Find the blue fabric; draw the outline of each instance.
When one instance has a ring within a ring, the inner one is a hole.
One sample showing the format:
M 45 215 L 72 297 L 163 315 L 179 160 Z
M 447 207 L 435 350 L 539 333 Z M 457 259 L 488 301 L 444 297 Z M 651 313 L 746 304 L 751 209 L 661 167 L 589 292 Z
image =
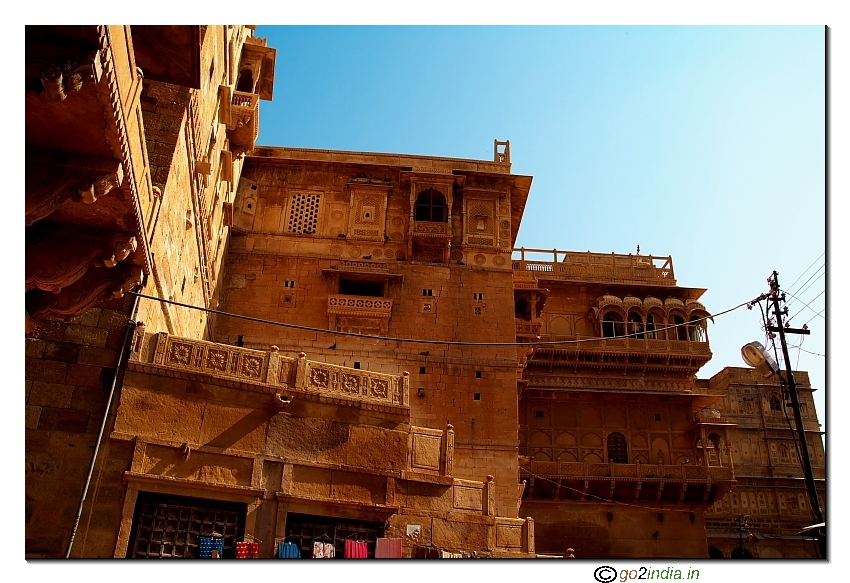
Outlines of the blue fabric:
M 301 553 L 299 547 L 293 543 L 280 542 L 278 545 L 278 558 L 301 558 Z
M 198 558 L 212 558 L 212 551 L 217 550 L 220 556 L 223 555 L 223 539 L 218 537 L 211 537 L 201 536 L 199 539 L 199 549 Z

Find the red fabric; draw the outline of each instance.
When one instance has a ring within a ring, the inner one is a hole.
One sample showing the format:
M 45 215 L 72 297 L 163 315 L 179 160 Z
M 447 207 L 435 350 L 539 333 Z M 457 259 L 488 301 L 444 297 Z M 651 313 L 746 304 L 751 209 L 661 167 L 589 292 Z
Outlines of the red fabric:
M 260 552 L 260 545 L 256 542 L 251 542 L 253 543 L 248 543 L 247 558 L 259 558 Z
M 248 543 L 244 542 L 237 542 L 235 552 L 235 558 L 248 558 Z
M 367 544 L 368 543 L 350 540 L 345 540 L 345 558 L 367 558 L 368 550 Z
M 376 542 L 375 558 L 402 558 L 402 538 L 378 538 Z

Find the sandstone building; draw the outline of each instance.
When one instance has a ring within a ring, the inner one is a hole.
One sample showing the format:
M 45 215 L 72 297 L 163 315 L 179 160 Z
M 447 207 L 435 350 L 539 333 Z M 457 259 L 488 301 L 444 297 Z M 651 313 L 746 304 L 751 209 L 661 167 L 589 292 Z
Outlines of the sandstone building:
M 574 547 L 582 557 L 708 557 L 708 540 L 728 554 L 724 514 L 741 462 L 754 488 L 792 488 L 735 448 L 741 432 L 778 429 L 716 412 L 738 390 L 735 369 L 701 381 L 695 374 L 711 357 L 702 289 L 678 286 L 670 257 L 514 249 L 532 178 L 511 173 L 509 143 L 495 142 L 493 161 L 257 146 L 260 99 L 273 99 L 275 51 L 245 26 L 27 27 L 27 172 L 26 553 L 31 556 L 119 557 L 198 556 L 201 536 L 219 534 L 229 557 L 238 541 L 257 541 L 261 557 L 275 557 L 279 543 L 291 542 L 307 553 L 313 541 L 327 540 L 341 557 L 347 539 L 365 541 L 372 556 L 377 538 L 402 538 L 404 557 L 443 552 L 493 557 L 530 557 Z
M 787 399 L 775 379 L 766 380 L 753 369 L 728 367 L 712 377 L 709 382 L 725 395 L 706 413 L 715 417 L 715 422 L 729 426 L 732 459 L 738 489 L 715 502 L 706 512 L 706 524 L 711 556 L 730 557 L 738 554 L 760 558 L 806 558 L 819 556 L 817 545 L 811 536 L 799 536 L 801 530 L 812 524 L 813 520 L 797 448 L 796 430 L 790 410 L 786 415 Z M 795 376 L 813 469 L 821 507 L 825 508 L 825 453 L 810 383 L 806 372 L 796 372 Z M 745 528 L 739 528 L 739 516 L 747 518 Z

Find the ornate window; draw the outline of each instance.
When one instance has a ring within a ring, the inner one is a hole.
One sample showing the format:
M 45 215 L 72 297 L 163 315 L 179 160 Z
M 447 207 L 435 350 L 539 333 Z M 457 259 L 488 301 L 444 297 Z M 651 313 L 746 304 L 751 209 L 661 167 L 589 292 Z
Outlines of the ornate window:
M 657 335 L 655 331 L 656 327 L 655 315 L 649 314 L 646 319 L 646 337 L 649 339 L 656 339 Z
M 770 411 L 782 411 L 781 402 L 776 395 L 771 395 L 769 400 L 770 406 Z
M 608 435 L 607 441 L 608 455 L 609 462 L 618 463 L 628 463 L 628 452 L 626 439 L 622 433 L 615 432 Z
M 320 195 L 307 193 L 298 193 L 293 195 L 287 227 L 287 232 L 291 233 L 312 234 L 316 233 L 318 224 L 319 213 Z
M 695 342 L 705 342 L 705 333 L 701 320 L 696 316 L 692 316 L 689 322 L 688 329 L 690 341 Z
M 427 189 L 419 194 L 416 200 L 414 217 L 416 221 L 431 222 L 437 222 L 442 223 L 447 222 L 448 212 L 445 196 L 441 193 L 434 189 Z
M 674 315 L 672 324 L 675 326 L 672 330 L 672 335 L 675 340 L 684 341 L 688 339 L 686 330 L 685 321 L 683 317 L 678 315 Z
M 632 312 L 628 315 L 628 325 L 627 332 L 631 338 L 644 338 L 644 325 L 641 317 L 638 313 Z
M 624 335 L 624 325 L 622 316 L 614 312 L 608 312 L 603 316 L 602 325 L 602 336 L 606 338 L 610 338 L 622 336 Z

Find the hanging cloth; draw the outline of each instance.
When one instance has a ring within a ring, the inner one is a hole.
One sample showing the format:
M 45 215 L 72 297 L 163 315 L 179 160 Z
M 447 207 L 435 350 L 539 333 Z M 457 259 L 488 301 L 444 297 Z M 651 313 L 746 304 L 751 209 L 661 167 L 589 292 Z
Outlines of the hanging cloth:
M 335 548 L 333 544 L 329 543 L 325 543 L 324 546 L 324 558 L 335 558 Z
M 199 547 L 198 558 L 212 558 L 213 542 L 212 537 L 201 536 L 199 539 Z
M 289 542 L 279 542 L 278 545 L 278 558 L 301 558 L 301 553 L 299 547 L 293 543 Z
M 247 558 L 260 558 L 260 544 L 257 542 L 248 543 L 247 552 Z
M 319 541 L 313 542 L 313 553 L 312 558 L 324 558 L 324 543 Z
M 345 542 L 345 558 L 367 558 L 368 554 L 368 550 L 367 543 L 358 541 L 347 540 Z
M 244 542 L 236 542 L 235 558 L 248 558 L 248 544 L 250 543 Z
M 376 541 L 375 558 L 402 558 L 402 544 L 403 542 L 401 538 L 378 538 Z
M 463 557 L 462 553 L 453 553 L 446 551 L 441 551 L 441 558 L 463 558 Z

